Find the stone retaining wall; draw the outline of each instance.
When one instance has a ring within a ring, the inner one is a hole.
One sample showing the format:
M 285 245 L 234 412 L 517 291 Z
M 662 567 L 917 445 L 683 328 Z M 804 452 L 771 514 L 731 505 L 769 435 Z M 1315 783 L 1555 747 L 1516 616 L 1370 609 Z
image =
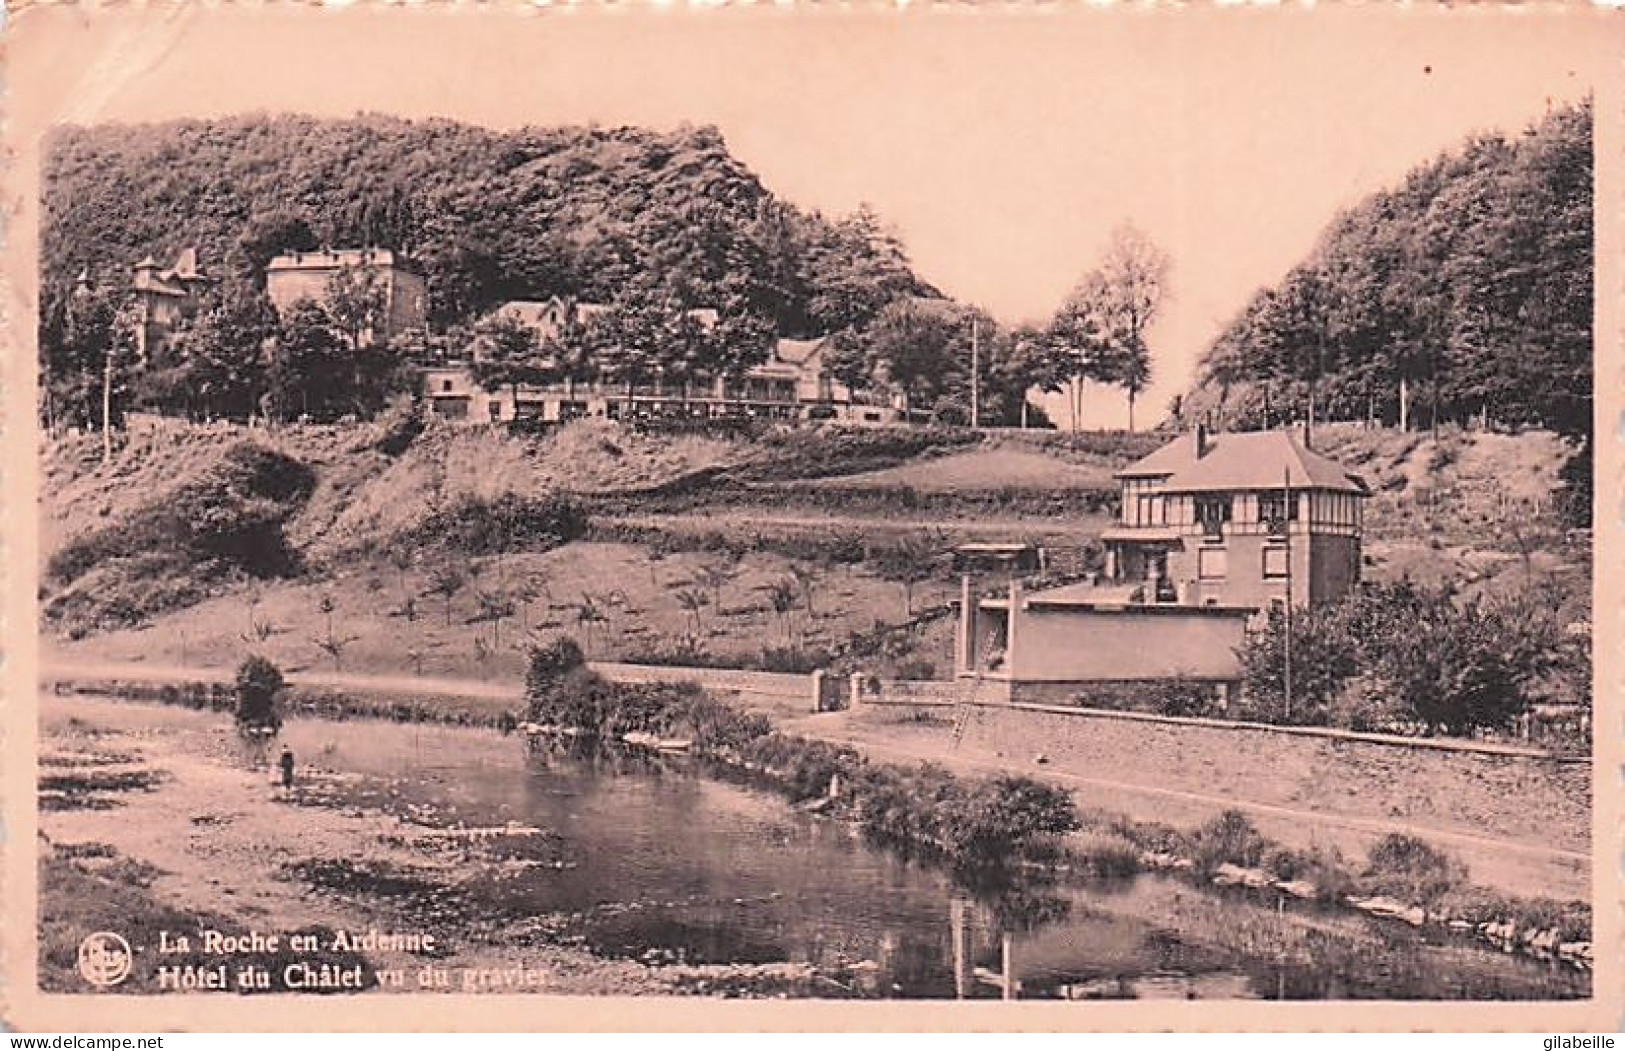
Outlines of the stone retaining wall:
M 1124 713 L 976 703 L 966 706 L 962 732 L 966 743 L 1030 764 L 1041 754 L 1050 768 L 1077 775 L 1171 791 L 1434 827 L 1576 851 L 1590 848 L 1592 772 L 1589 760 L 1552 757 L 1520 749 L 1383 738 L 1368 735 L 1141 716 Z

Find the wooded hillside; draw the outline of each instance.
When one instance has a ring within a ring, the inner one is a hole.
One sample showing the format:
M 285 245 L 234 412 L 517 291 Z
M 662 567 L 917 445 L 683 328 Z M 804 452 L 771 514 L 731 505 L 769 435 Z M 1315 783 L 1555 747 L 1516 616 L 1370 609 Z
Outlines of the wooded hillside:
M 1476 419 L 1501 426 L 1540 425 L 1581 440 L 1591 429 L 1593 273 L 1592 110 L 1589 102 L 1553 110 L 1537 124 L 1514 136 L 1483 134 L 1413 170 L 1400 186 L 1374 195 L 1335 218 L 1310 256 L 1274 287 L 1261 290 L 1205 353 L 1195 388 L 1175 414 L 1190 420 L 1210 415 L 1229 426 L 1257 425 L 1289 418 L 1375 419 L 1417 427 Z
M 250 272 L 291 228 L 302 222 L 318 243 L 394 247 L 420 257 L 427 267 L 433 323 L 461 322 L 499 301 L 562 294 L 603 301 L 640 276 L 688 286 L 695 301 L 763 313 L 786 335 L 820 334 L 861 323 L 894 297 L 930 291 L 912 272 L 901 246 L 867 209 L 839 219 L 806 212 L 776 198 L 728 149 L 714 127 L 684 127 L 667 133 L 638 128 L 528 127 L 504 133 L 444 120 L 411 121 L 372 114 L 345 120 L 263 115 L 228 119 L 59 129 L 47 149 L 42 247 L 42 325 L 49 325 L 82 269 L 100 283 L 128 285 L 130 267 L 149 252 L 166 264 L 183 247 L 196 245 L 204 266 L 234 274 Z

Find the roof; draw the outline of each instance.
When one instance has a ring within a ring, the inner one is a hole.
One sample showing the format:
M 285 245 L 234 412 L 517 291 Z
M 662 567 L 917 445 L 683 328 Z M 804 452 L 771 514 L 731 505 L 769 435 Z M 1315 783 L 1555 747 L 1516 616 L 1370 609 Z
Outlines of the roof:
M 509 316 L 527 325 L 536 326 L 547 320 L 549 314 L 555 307 L 557 301 L 542 301 L 514 300 L 505 302 L 492 311 L 492 315 Z
M 1318 489 L 1367 495 L 1370 491 L 1363 481 L 1334 460 L 1305 447 L 1290 431 L 1280 430 L 1245 432 L 1225 432 L 1207 436 L 1205 452 L 1198 458 L 1195 435 L 1182 435 L 1115 474 L 1118 478 L 1165 477 L 1162 492 L 1187 492 L 1277 489 L 1288 483 L 1295 488 Z
M 774 353 L 778 360 L 795 365 L 804 365 L 822 353 L 828 337 L 820 337 L 812 339 L 801 339 L 779 338 L 776 343 Z
M 290 252 L 276 256 L 267 264 L 266 271 L 332 269 L 341 267 L 364 266 L 395 267 L 415 270 L 414 264 L 404 255 L 388 249 L 374 248 L 347 248 L 343 249 L 327 249 L 305 252 Z
M 193 277 L 201 276 L 197 260 L 197 251 L 195 247 L 188 247 L 181 252 L 171 272 L 174 277 L 183 279 Z

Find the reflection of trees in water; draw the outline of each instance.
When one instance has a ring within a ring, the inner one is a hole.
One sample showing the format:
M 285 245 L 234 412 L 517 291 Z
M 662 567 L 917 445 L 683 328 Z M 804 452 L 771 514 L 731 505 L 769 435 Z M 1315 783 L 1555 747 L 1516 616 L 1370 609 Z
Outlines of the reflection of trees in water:
M 527 748 L 532 763 L 545 767 L 554 761 L 568 762 L 574 770 L 583 770 L 591 774 L 608 776 L 631 775 L 659 776 L 678 766 L 688 766 L 688 757 L 626 747 L 595 737 L 533 736 L 528 739 Z
M 1004 867 L 986 867 L 973 870 L 959 870 L 955 872 L 956 881 L 973 895 L 998 931 L 1012 933 L 1030 933 L 1043 927 L 1063 922 L 1071 916 L 1073 902 L 1055 891 L 1055 879 L 1029 873 L 1016 873 Z

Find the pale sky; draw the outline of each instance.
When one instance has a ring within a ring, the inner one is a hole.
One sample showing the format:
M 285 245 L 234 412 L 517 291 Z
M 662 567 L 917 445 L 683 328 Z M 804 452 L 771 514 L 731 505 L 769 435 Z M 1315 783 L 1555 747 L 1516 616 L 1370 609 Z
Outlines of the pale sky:
M 1114 224 L 1134 221 L 1172 256 L 1172 298 L 1151 336 L 1155 381 L 1138 418 L 1146 426 L 1188 381 L 1196 356 L 1248 297 L 1301 259 L 1336 212 L 1479 129 L 1519 130 L 1554 104 L 1584 96 L 1618 55 L 1620 17 L 1598 10 L 1197 9 L 1144 11 L 1076 6 L 878 9 L 544 10 L 205 9 L 188 4 L 176 11 L 120 14 L 34 8 L 14 21 L 8 72 L 25 126 L 274 111 L 346 116 L 361 110 L 455 118 L 485 125 L 712 123 L 771 190 L 800 205 L 841 213 L 869 201 L 905 241 L 918 273 L 954 297 L 981 305 L 1005 322 L 1044 319 L 1100 253 Z M 1088 425 L 1119 425 L 1125 415 L 1121 394 L 1091 393 Z

